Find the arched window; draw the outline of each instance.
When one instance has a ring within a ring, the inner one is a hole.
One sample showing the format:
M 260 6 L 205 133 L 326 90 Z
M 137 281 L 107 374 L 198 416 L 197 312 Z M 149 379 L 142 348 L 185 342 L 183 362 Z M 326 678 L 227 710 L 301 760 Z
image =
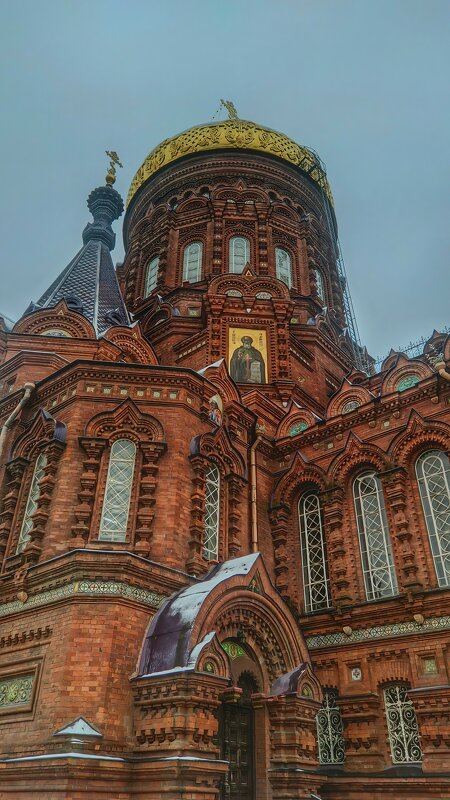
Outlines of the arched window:
M 219 516 L 220 494 L 220 473 L 218 467 L 214 464 L 210 464 L 206 473 L 205 498 L 205 515 L 204 532 L 203 557 L 208 560 L 217 560 L 219 547 Z
M 300 526 L 305 608 L 306 613 L 328 608 L 331 604 L 326 549 L 323 533 L 320 504 L 319 499 L 315 493 L 308 493 L 300 498 L 299 505 L 299 516 Z
M 419 731 L 413 704 L 408 696 L 407 687 L 403 685 L 390 686 L 384 690 L 385 707 L 388 731 L 392 760 L 394 764 L 411 763 L 420 763 L 422 759 Z
M 250 243 L 247 238 L 240 236 L 235 236 L 230 239 L 229 246 L 229 272 L 237 274 L 242 273 L 245 266 L 250 260 Z
M 126 537 L 133 477 L 136 454 L 136 446 L 132 441 L 125 439 L 115 440 L 111 448 L 106 486 L 102 511 L 99 534 L 99 540 L 118 541 L 125 541 Z
M 200 281 L 202 276 L 202 260 L 203 246 L 202 242 L 197 241 L 191 243 L 185 247 L 183 259 L 183 280 L 192 283 Z
M 357 521 L 366 595 L 368 601 L 397 594 L 397 586 L 392 551 L 381 483 L 375 473 L 366 473 L 357 477 L 353 485 L 354 499 Z
M 37 458 L 35 465 L 23 520 L 19 536 L 16 553 L 20 553 L 25 549 L 26 545 L 30 539 L 30 533 L 33 527 L 33 515 L 37 509 L 41 491 L 40 482 L 43 477 L 47 463 L 47 456 L 42 452 Z
M 158 277 L 159 257 L 155 257 L 149 261 L 146 268 L 145 284 L 144 297 L 148 297 L 156 286 Z
M 424 516 L 426 521 L 435 568 L 440 586 L 450 586 L 450 463 L 446 454 L 441 451 L 435 450 L 422 454 L 416 463 L 416 471 L 420 492 Z
M 316 292 L 318 297 L 320 301 L 324 304 L 326 303 L 326 298 L 324 278 L 322 273 L 319 269 L 315 268 L 313 271 L 316 285 Z
M 324 692 L 323 703 L 316 716 L 316 720 L 318 744 L 319 763 L 324 764 L 342 764 L 345 758 L 345 754 L 343 732 L 343 725 L 340 710 L 336 703 L 335 692 L 330 690 Z
M 283 282 L 291 289 L 292 284 L 292 260 L 290 254 L 284 249 L 277 247 L 275 249 L 276 271 L 276 277 Z

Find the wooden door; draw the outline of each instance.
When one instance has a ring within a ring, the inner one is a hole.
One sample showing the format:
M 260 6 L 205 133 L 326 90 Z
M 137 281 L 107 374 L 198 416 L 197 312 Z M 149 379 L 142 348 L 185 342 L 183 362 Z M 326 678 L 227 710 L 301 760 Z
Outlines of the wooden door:
M 232 704 L 227 703 L 222 706 L 221 733 L 221 748 L 222 758 L 228 760 L 230 765 L 228 774 L 225 780 L 221 796 L 222 800 L 254 800 L 254 752 L 253 729 L 253 711 L 250 705 Z

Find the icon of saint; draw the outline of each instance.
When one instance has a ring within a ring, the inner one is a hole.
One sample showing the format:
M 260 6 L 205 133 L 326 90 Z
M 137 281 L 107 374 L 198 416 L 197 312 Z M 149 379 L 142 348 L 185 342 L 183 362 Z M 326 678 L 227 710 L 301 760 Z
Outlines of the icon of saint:
M 238 383 L 257 383 L 262 384 L 266 382 L 264 358 L 259 350 L 253 346 L 253 339 L 249 336 L 243 336 L 241 339 L 242 344 L 235 350 L 232 356 L 230 366 L 230 373 L 232 378 Z
M 218 404 L 215 400 L 210 400 L 210 411 L 209 415 L 211 420 L 218 426 L 222 425 L 222 414 Z

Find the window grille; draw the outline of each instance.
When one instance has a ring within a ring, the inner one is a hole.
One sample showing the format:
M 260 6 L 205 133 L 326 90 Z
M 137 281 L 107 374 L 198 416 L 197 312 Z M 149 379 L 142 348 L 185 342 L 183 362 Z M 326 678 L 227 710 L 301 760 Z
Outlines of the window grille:
M 325 691 L 322 706 L 319 710 L 316 716 L 319 762 L 322 764 L 343 764 L 345 757 L 345 753 L 343 731 L 343 725 L 340 710 L 336 703 L 335 692 L 331 691 Z
M 229 272 L 237 274 L 242 273 L 245 266 L 250 260 L 250 243 L 248 239 L 240 236 L 231 237 L 229 244 Z
M 315 493 L 309 493 L 300 498 L 299 505 L 299 513 L 301 540 L 303 575 L 305 609 L 307 613 L 327 608 L 331 605 L 330 590 L 328 574 L 326 548 L 323 533 L 320 504 L 319 499 Z
M 408 695 L 406 686 L 398 685 L 386 688 L 384 692 L 385 706 L 389 740 L 393 764 L 421 762 L 422 758 L 419 731 L 413 704 Z
M 208 560 L 218 560 L 219 531 L 219 515 L 220 493 L 220 475 L 218 467 L 212 463 L 208 469 L 206 474 L 205 497 L 205 519 L 204 532 L 203 557 Z
M 47 465 L 47 458 L 45 454 L 41 453 L 37 458 L 35 465 L 28 497 L 24 516 L 19 536 L 16 553 L 20 553 L 25 549 L 26 545 L 30 539 L 30 533 L 33 527 L 33 515 L 37 509 L 41 491 L 40 482 L 44 475 L 45 469 Z
M 365 586 L 367 600 L 372 600 L 397 594 L 397 586 L 391 545 L 381 483 L 380 479 L 373 473 L 366 473 L 356 478 L 353 485 L 355 509 L 356 513 Z
M 396 389 L 398 392 L 402 392 L 416 385 L 420 382 L 420 376 L 416 374 L 408 374 L 401 379 L 397 384 Z
M 317 267 L 314 271 L 314 276 L 316 285 L 316 289 L 317 295 L 321 302 L 325 304 L 326 300 L 325 287 L 324 278 L 322 273 Z
M 145 291 L 144 296 L 148 297 L 156 286 L 158 276 L 159 258 L 155 257 L 148 262 L 146 270 L 145 287 Z
M 290 254 L 284 249 L 278 247 L 275 249 L 276 271 L 276 277 L 283 282 L 291 289 L 292 284 L 292 260 Z
M 416 473 L 418 481 L 424 515 L 427 527 L 439 586 L 450 586 L 450 463 L 446 453 L 439 451 L 430 451 L 420 456 L 416 463 Z
M 202 242 L 195 241 L 184 248 L 183 265 L 183 280 L 192 283 L 200 281 L 202 276 L 202 262 L 203 246 Z
M 136 446 L 131 440 L 122 439 L 114 442 L 111 448 L 106 486 L 99 532 L 99 539 L 111 541 L 125 541 L 126 535 L 136 454 Z

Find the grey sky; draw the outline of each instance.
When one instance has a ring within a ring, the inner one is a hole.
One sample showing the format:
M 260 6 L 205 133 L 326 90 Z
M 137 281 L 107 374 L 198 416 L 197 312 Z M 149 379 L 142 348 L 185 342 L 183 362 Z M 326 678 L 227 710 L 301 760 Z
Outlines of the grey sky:
M 450 323 L 449 227 L 450 59 L 450 0 L 115 0 L 1 0 L 0 48 L 2 132 L 0 311 L 16 318 L 48 285 L 81 245 L 81 231 L 89 218 L 85 199 L 92 188 L 103 183 L 107 148 L 117 149 L 124 163 L 116 187 L 125 197 L 131 178 L 148 152 L 163 138 L 213 118 L 220 96 L 233 99 L 240 115 L 281 131 L 318 151 L 326 165 L 335 200 L 340 237 L 362 341 L 375 356 Z M 119 226 L 115 259 L 123 258 Z

